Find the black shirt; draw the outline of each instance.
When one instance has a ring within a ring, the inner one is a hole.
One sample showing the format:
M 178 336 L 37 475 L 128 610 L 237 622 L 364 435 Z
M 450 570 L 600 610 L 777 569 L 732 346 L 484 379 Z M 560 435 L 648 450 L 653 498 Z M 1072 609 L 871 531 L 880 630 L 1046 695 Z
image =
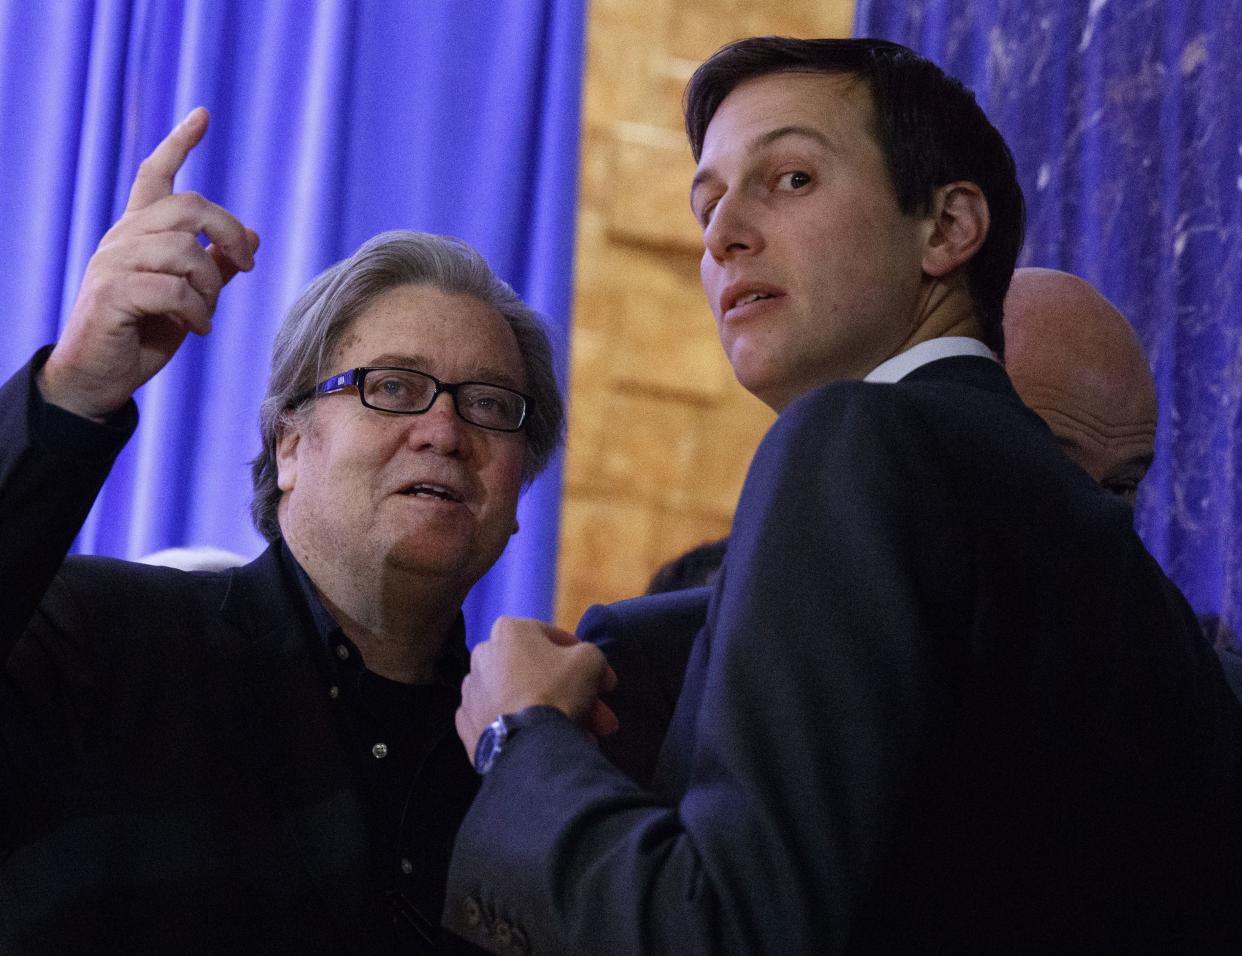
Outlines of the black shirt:
M 412 685 L 390 680 L 367 670 L 361 654 L 322 604 L 309 578 L 284 544 L 281 554 L 289 574 L 297 581 L 314 631 L 320 638 L 315 654 L 328 696 L 339 703 L 341 738 L 358 768 L 370 842 L 377 913 L 392 925 L 395 951 L 405 953 L 459 952 L 468 949 L 462 941 L 446 938 L 439 926 L 449 862 L 455 833 L 479 784 L 455 731 L 454 714 L 460 702 L 460 684 L 469 666 L 462 617 L 458 617 L 435 666 L 435 680 L 429 684 Z

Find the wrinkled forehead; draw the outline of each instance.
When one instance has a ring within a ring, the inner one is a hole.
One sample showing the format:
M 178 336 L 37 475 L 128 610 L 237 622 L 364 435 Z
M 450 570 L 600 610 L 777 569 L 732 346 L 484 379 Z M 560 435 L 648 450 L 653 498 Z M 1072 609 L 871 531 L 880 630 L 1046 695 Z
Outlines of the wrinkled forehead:
M 479 380 L 521 389 L 526 387 L 525 367 L 515 335 L 506 318 L 497 310 L 471 294 L 446 292 L 431 286 L 403 285 L 382 292 L 341 329 L 328 363 L 334 370 L 365 365 L 388 365 L 413 368 L 448 381 Z
M 1059 323 L 1006 323 L 1007 346 L 1006 366 L 1015 387 L 1027 406 L 1056 410 L 1088 422 L 1103 433 L 1136 430 L 1154 435 L 1158 411 L 1155 383 L 1140 344 L 1128 329 L 1117 335 L 1112 330 L 1086 329 L 1091 323 L 1085 315 L 1078 320 L 1076 328 Z
M 1059 363 L 1049 362 L 1036 366 L 1022 365 L 1010 371 L 1013 383 L 1023 402 L 1041 417 L 1064 446 L 1078 449 L 1106 470 L 1109 464 L 1130 460 L 1150 462 L 1154 454 L 1157 425 L 1156 393 L 1149 376 L 1127 377 L 1118 375 L 1105 364 L 1089 362 L 1078 356 Z

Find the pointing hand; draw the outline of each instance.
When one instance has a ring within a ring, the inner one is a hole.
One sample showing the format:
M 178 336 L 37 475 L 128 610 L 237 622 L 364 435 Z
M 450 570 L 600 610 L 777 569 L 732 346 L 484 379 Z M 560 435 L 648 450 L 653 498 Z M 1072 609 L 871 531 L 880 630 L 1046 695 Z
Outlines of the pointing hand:
M 132 394 L 168 363 L 188 333 L 208 334 L 220 289 L 238 272 L 252 269 L 259 236 L 223 208 L 192 192 L 173 193 L 173 178 L 207 130 L 208 112 L 199 106 L 174 128 L 142 163 L 135 178 L 124 214 L 101 240 L 85 271 L 80 291 L 63 334 L 40 373 L 39 385 L 46 401 L 99 421 L 121 408 Z M 197 235 L 205 234 L 211 243 L 204 248 Z

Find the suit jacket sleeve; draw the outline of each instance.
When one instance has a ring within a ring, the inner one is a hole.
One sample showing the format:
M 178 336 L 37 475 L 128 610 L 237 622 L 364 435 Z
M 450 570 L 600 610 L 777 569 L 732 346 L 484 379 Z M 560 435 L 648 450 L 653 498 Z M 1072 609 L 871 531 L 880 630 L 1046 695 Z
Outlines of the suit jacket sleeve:
M 137 412 L 132 401 L 107 424 L 99 425 L 43 401 L 34 379 L 51 349 L 45 347 L 0 389 L 0 629 L 0 661 L 7 660 L 13 644 L 26 626 L 76 537 L 115 459 L 136 426 Z
M 746 482 L 705 631 L 699 635 L 674 724 L 690 727 L 681 760 L 687 776 L 676 800 L 663 801 L 621 776 L 568 721 L 549 722 L 519 733 L 488 776 L 458 836 L 445 919 L 458 932 L 503 952 L 486 930 L 501 921 L 518 928 L 534 953 L 779 953 L 833 951 L 845 946 L 868 908 L 893 842 L 903 839 L 912 807 L 949 730 L 955 671 L 967 625 L 962 615 L 973 572 L 952 480 L 917 412 L 886 391 L 852 383 L 816 392 L 787 409 L 761 444 Z
M 10 840 L 28 799 L 16 781 L 16 767 L 33 763 L 29 751 L 34 747 L 29 714 L 32 694 L 49 700 L 63 691 L 55 683 L 56 666 L 34 669 L 15 662 L 15 648 L 37 613 L 116 456 L 135 427 L 137 414 L 132 401 L 109 424 L 99 425 L 44 402 L 33 379 L 50 349 L 45 349 L 0 388 L 0 723 L 0 857 Z M 47 655 L 33 648 L 28 655 L 43 661 Z

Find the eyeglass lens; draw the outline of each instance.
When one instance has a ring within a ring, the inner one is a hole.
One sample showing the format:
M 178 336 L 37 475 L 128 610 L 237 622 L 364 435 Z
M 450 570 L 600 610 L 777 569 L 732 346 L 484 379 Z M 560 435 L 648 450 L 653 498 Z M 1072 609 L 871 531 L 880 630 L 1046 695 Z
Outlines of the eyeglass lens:
M 381 410 L 403 413 L 421 413 L 430 408 L 437 394 L 436 380 L 424 374 L 407 369 L 371 369 L 365 374 L 363 393 L 366 403 Z M 486 428 L 512 430 L 520 427 L 524 416 L 525 402 L 521 395 L 499 386 L 468 382 L 456 387 L 454 398 L 457 412 L 465 420 Z

